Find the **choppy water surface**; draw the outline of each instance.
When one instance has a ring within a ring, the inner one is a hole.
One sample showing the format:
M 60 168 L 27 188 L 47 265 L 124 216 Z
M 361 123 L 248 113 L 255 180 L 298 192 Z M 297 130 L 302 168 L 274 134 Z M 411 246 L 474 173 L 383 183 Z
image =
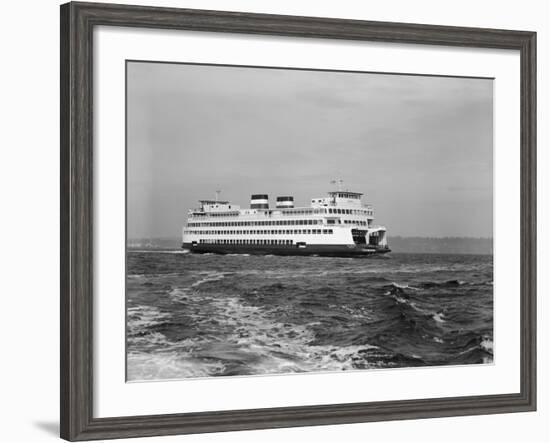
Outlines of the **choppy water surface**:
M 151 380 L 196 377 L 349 370 L 376 368 L 490 363 L 493 358 L 493 280 L 492 257 L 471 255 L 393 254 L 368 259 L 343 258 L 184 254 L 177 251 L 129 251 L 128 257 L 127 300 L 127 380 Z

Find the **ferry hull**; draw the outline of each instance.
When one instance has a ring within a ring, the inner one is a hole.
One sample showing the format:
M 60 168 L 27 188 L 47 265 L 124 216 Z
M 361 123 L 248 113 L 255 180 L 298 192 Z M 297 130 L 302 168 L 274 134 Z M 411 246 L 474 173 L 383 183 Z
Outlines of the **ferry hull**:
M 182 248 L 194 253 L 236 254 L 265 255 L 302 256 L 314 256 L 347 257 L 359 257 L 372 256 L 387 253 L 392 251 L 387 247 L 367 247 L 363 245 L 306 245 L 306 247 L 299 247 L 295 245 L 231 245 L 182 243 Z

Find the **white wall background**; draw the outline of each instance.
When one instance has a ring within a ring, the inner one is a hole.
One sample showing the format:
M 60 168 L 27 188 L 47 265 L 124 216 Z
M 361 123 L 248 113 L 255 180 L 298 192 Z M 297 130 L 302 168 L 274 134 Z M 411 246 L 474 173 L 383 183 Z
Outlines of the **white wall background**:
M 0 366 L 0 440 L 8 442 L 32 442 L 55 441 L 58 433 L 58 330 L 59 225 L 58 220 L 59 167 L 58 163 L 59 119 L 59 17 L 58 2 L 51 0 L 29 0 L 18 2 L 6 2 L 2 5 L 0 91 L 1 142 L 0 181 L 2 215 L 0 219 L 0 276 L 0 332 L 2 351 Z M 550 199 L 544 199 L 550 184 L 550 137 L 547 129 L 550 95 L 543 77 L 550 75 L 550 14 L 544 1 L 465 0 L 450 2 L 423 0 L 388 0 L 375 2 L 343 0 L 275 0 L 261 2 L 249 0 L 119 1 L 124 3 L 362 19 L 530 30 L 538 31 L 539 221 L 539 412 L 531 413 L 438 419 L 202 435 L 154 438 L 144 441 L 214 442 L 343 441 L 409 441 L 433 442 L 496 441 L 500 442 L 531 441 L 548 441 L 550 414 L 550 389 L 546 375 L 549 370 L 550 352 L 545 339 L 550 332 L 547 320 L 550 310 L 546 296 L 550 283 L 544 268 L 550 263 L 550 235 L 540 228 L 550 219 Z

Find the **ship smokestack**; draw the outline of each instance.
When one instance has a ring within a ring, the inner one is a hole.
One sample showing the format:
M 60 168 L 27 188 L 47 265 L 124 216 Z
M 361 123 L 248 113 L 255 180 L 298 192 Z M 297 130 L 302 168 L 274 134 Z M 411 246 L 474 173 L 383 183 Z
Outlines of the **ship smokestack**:
M 278 196 L 276 200 L 276 208 L 284 209 L 287 208 L 294 208 L 294 198 L 291 196 Z
M 268 196 L 267 194 L 255 194 L 251 196 L 250 208 L 253 209 L 269 209 Z

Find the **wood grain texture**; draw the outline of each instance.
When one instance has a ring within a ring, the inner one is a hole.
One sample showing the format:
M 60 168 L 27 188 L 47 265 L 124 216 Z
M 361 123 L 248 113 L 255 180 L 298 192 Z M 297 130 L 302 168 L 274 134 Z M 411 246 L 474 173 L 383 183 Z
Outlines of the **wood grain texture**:
M 61 142 L 61 295 L 60 303 L 61 323 L 61 437 L 69 441 L 302 426 L 527 411 L 535 410 L 536 406 L 536 34 L 531 32 L 303 17 L 88 3 L 69 3 L 61 6 L 61 109 L 60 120 Z M 379 402 L 145 416 L 93 418 L 93 170 L 92 43 L 93 28 L 97 25 L 243 33 L 312 38 L 321 38 L 508 49 L 519 50 L 521 58 L 521 227 L 521 392 L 516 394 Z

